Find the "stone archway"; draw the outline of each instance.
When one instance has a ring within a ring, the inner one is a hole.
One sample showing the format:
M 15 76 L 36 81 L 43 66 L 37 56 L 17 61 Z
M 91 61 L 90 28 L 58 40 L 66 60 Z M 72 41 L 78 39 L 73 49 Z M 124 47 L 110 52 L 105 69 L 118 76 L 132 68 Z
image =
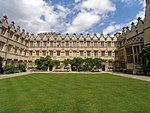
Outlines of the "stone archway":
M 102 66 L 102 71 L 105 71 L 105 65 Z

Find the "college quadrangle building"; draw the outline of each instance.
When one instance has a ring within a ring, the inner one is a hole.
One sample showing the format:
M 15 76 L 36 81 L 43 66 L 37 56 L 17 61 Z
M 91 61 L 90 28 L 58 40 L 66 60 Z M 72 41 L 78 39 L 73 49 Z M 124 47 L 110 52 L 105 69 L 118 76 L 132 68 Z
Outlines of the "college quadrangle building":
M 110 35 L 104 36 L 102 33 L 99 38 L 96 34 L 93 36 L 88 35 L 90 34 L 85 35 L 81 34 L 77 37 L 75 33 L 70 37 L 67 33 L 63 38 L 60 34 L 54 33 L 41 33 L 36 36 L 33 34 L 29 35 L 29 33 L 25 33 L 25 30 L 22 30 L 19 26 L 15 27 L 15 22 L 11 22 L 9 25 L 7 20 L 7 16 L 4 16 L 0 23 L 0 55 L 3 59 L 3 64 L 13 64 L 15 65 L 19 63 L 25 63 L 27 67 L 34 67 L 35 65 L 34 61 L 40 57 L 44 57 L 48 55 L 53 59 L 59 60 L 70 59 L 77 57 L 86 58 L 100 58 L 105 59 L 104 67 L 103 70 L 108 71 L 109 67 L 113 66 L 122 70 L 130 69 L 135 70 L 140 70 L 142 65 L 142 59 L 139 54 L 144 46 L 150 45 L 150 0 L 146 0 L 146 8 L 145 19 L 143 20 L 139 17 L 137 20 L 137 24 L 132 23 L 131 28 L 125 27 L 123 28 L 122 33 L 116 33 L 112 38 Z

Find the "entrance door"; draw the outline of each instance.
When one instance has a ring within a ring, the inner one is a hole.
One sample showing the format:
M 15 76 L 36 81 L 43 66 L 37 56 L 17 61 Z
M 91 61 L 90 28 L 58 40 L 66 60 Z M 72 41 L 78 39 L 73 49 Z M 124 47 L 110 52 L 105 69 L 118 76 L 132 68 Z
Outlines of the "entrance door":
M 103 65 L 102 70 L 103 71 L 105 71 L 105 65 Z
M 53 71 L 53 66 L 51 65 L 50 64 L 49 71 Z

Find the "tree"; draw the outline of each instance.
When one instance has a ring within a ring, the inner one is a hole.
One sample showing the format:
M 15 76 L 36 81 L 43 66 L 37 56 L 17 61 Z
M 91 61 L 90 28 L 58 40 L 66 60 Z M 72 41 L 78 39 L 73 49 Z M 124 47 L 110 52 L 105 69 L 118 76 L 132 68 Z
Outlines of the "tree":
M 140 52 L 140 56 L 142 56 L 144 61 L 143 68 L 143 72 L 146 74 L 150 73 L 150 46 L 147 46 L 143 48 L 141 54 Z
M 16 67 L 19 72 L 25 72 L 26 71 L 25 66 L 24 64 L 18 64 L 17 67 Z
M 58 68 L 60 64 L 60 61 L 58 60 L 52 60 L 52 64 L 54 67 L 55 65 L 57 69 Z
M 88 58 L 83 59 L 81 58 L 75 58 L 71 60 L 70 59 L 71 69 L 74 71 L 94 71 L 94 70 L 102 68 L 102 64 L 103 60 L 100 58 L 94 58 L 96 59 Z
M 67 65 L 71 64 L 71 60 L 69 59 L 64 59 L 63 63 L 64 63 L 65 66 L 69 66 Z
M 100 58 L 97 58 L 93 59 L 93 60 L 95 67 L 95 69 L 101 69 L 102 67 L 103 60 Z
M 44 59 L 44 57 L 40 57 L 40 58 L 35 60 L 35 64 L 38 66 L 36 68 L 40 70 L 46 71 L 46 69 L 47 71 L 49 67 L 52 63 L 52 58 L 51 60 L 50 56 L 46 56 Z
M 71 69 L 74 71 L 78 71 L 81 65 L 83 65 L 84 61 L 82 58 L 75 58 L 71 60 L 70 59 Z
M 17 71 L 15 67 L 12 65 L 5 65 L 4 68 L 4 74 L 11 74 L 16 72 Z

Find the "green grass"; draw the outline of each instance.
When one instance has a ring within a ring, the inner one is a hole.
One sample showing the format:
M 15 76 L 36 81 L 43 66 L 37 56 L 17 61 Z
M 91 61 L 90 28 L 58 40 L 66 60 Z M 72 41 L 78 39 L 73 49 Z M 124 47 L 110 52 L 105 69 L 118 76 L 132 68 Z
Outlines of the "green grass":
M 31 75 L 19 77 L 0 80 L 0 113 L 150 113 L 150 82 L 141 81 L 112 75 L 106 74 L 31 74 Z

